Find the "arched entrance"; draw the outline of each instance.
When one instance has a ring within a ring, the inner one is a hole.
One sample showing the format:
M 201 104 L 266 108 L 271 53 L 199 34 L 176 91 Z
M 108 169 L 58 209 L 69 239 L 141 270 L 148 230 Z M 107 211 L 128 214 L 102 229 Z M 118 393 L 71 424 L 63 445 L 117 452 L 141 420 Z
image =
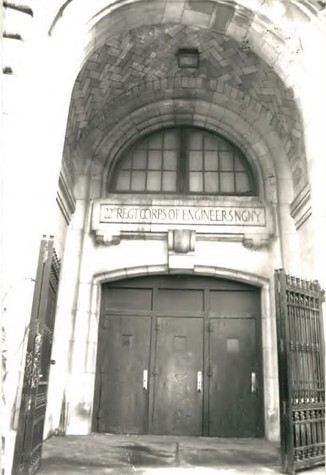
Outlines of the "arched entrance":
M 103 284 L 98 346 L 93 419 L 93 430 L 100 432 L 231 437 L 255 437 L 263 435 L 263 405 L 260 304 L 260 288 L 238 282 L 208 277 L 176 274 L 134 278 Z

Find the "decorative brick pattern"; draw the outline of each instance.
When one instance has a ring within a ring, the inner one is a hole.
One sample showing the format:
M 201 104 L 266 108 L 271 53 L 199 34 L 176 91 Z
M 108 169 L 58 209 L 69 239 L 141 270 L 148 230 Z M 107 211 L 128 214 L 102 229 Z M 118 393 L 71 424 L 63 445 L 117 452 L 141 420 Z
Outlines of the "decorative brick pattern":
M 122 117 L 150 101 L 172 96 L 188 98 L 201 96 L 203 100 L 211 101 L 215 92 L 222 93 L 238 101 L 239 110 L 249 106 L 268 121 L 281 138 L 294 170 L 294 181 L 297 185 L 301 182 L 304 159 L 303 155 L 302 130 L 300 115 L 293 97 L 292 91 L 286 88 L 273 70 L 254 53 L 235 41 L 213 31 L 179 24 L 142 27 L 110 40 L 91 55 L 78 76 L 73 90 L 66 142 L 66 152 L 77 143 L 85 140 L 94 127 L 101 130 L 108 129 Z M 186 46 L 196 47 L 200 52 L 200 69 L 179 69 L 176 56 L 178 48 Z M 188 2 L 194 10 L 200 7 L 199 2 Z

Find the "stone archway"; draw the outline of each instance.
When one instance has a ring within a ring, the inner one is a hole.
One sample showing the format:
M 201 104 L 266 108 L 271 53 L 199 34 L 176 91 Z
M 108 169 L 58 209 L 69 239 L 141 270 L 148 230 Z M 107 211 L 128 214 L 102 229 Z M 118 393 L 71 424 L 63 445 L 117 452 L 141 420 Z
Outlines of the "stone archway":
M 276 355 L 276 334 L 269 329 L 275 325 L 272 308 L 273 308 L 273 290 L 270 286 L 268 279 L 244 272 L 234 271 L 232 269 L 198 266 L 193 272 L 183 271 L 184 275 L 195 276 L 203 276 L 214 277 L 218 279 L 229 279 L 232 281 L 255 286 L 261 289 L 261 311 L 262 333 L 263 368 L 264 390 L 268 402 L 265 406 L 264 412 L 265 428 L 265 436 L 269 439 L 274 439 L 277 435 L 278 407 L 277 382 L 277 374 L 270 364 L 271 359 Z M 90 324 L 91 329 L 91 335 L 92 353 L 88 353 L 88 359 L 87 368 L 95 375 L 95 356 L 97 352 L 98 325 L 100 308 L 98 304 L 101 298 L 101 288 L 104 283 L 113 283 L 122 279 L 129 279 L 134 277 L 167 275 L 167 269 L 165 265 L 156 265 L 154 266 L 140 266 L 128 269 L 115 269 L 111 271 L 98 273 L 93 279 L 92 290 L 92 312 L 93 318 Z M 93 392 L 93 385 L 84 393 L 85 406 L 92 406 Z M 75 412 L 68 429 L 68 433 L 75 433 L 75 428 L 79 425 L 77 421 L 80 416 Z M 92 411 L 89 411 L 87 426 L 91 425 Z M 91 377 L 92 385 L 95 380 Z
M 281 234 L 284 228 L 288 234 L 294 235 L 288 214 L 288 206 L 293 197 L 293 183 L 288 162 L 291 149 L 291 141 L 284 135 L 276 117 L 261 100 L 243 92 L 234 84 L 225 84 L 213 77 L 193 83 L 193 77 L 187 76 L 181 77 L 181 86 L 174 82 L 169 88 L 169 79 L 164 77 L 146 81 L 143 90 L 138 84 L 131 86 L 124 103 L 122 95 L 115 101 L 107 102 L 107 108 L 97 114 L 92 107 L 86 107 L 87 100 L 91 104 L 87 83 L 91 84 L 90 78 L 94 71 L 87 67 L 87 61 L 100 52 L 111 39 L 121 36 L 121 31 L 134 30 L 151 25 L 168 25 L 171 21 L 168 11 L 173 2 L 167 2 L 167 10 L 163 12 L 161 2 L 130 2 L 118 5 L 112 2 L 107 9 L 106 2 L 102 2 L 100 13 L 95 12 L 100 4 L 94 2 L 91 7 L 93 14 L 85 10 L 81 16 L 75 15 L 75 2 L 70 2 L 63 18 L 52 31 L 54 40 L 64 34 L 69 21 L 78 23 L 81 42 L 85 49 L 75 63 L 79 66 L 84 65 L 79 78 L 82 84 L 86 79 L 85 88 L 84 118 L 71 114 L 68 128 L 70 132 L 76 126 L 76 136 L 70 135 L 65 152 L 67 161 L 74 159 L 80 172 L 78 179 L 90 186 L 87 193 L 79 195 L 81 212 L 85 223 L 89 197 L 100 197 L 103 192 L 103 166 L 108 154 L 112 159 L 117 156 L 123 145 L 122 134 L 113 135 L 120 126 L 123 133 L 143 134 L 151 120 L 154 129 L 160 123 L 168 124 L 173 114 L 178 115 L 178 110 L 171 108 L 171 104 L 176 104 L 175 95 L 181 100 L 180 119 L 198 124 L 202 121 L 213 129 L 221 130 L 229 134 L 238 144 L 245 143 L 252 161 L 260 162 L 254 157 L 262 157 L 266 164 L 261 169 L 261 180 L 269 179 L 272 190 L 278 179 L 287 185 L 281 187 L 281 200 L 277 199 L 283 206 L 278 212 L 277 220 L 282 215 L 286 224 L 279 229 Z M 279 37 L 275 40 L 275 33 L 267 32 L 265 45 L 262 49 L 260 31 L 271 24 L 258 13 L 252 16 L 249 11 L 243 10 L 242 5 L 237 12 L 232 10 L 230 22 L 226 25 L 213 28 L 217 35 L 228 36 L 238 41 L 239 49 L 244 52 L 250 48 L 260 58 L 267 58 L 279 44 Z M 287 78 L 285 62 L 288 56 L 286 53 L 280 62 L 276 61 L 276 57 L 269 61 L 286 84 L 284 90 L 291 86 L 290 76 Z M 214 104 L 216 115 L 226 119 L 224 124 L 212 123 L 207 112 L 207 104 L 214 101 L 214 95 L 216 104 Z M 189 28 L 209 31 L 211 26 L 207 18 L 200 17 L 199 23 L 195 20 L 188 20 Z M 245 109 L 246 113 L 241 115 L 242 128 L 236 132 L 231 133 L 231 122 L 235 123 L 241 109 Z M 179 25 L 185 25 L 187 14 L 184 2 L 179 2 L 182 12 L 178 18 Z M 85 135 L 78 126 L 83 120 L 92 127 Z M 218 2 L 210 2 L 215 4 L 210 19 L 215 15 L 222 5 Z M 245 25 L 244 29 L 238 29 L 239 16 L 243 15 Z M 119 107 L 126 118 L 114 114 Z M 195 91 L 196 87 L 205 89 L 204 95 Z M 276 164 L 280 164 L 278 176 L 274 173 Z M 185 92 L 196 101 L 185 100 Z M 244 125 L 247 118 L 251 118 L 250 127 Z M 119 21 L 119 16 L 122 12 L 126 20 Z M 112 137 L 112 144 L 107 138 L 106 133 Z M 155 109 L 158 100 L 162 108 Z M 79 250 L 84 247 L 81 238 Z M 296 103 L 291 96 L 291 104 Z M 300 135 L 300 125 L 296 133 Z M 283 47 L 276 51 L 284 52 Z M 164 101 L 168 97 L 168 106 Z M 147 118 L 143 119 L 149 109 Z M 75 104 L 70 108 L 73 112 Z M 300 187 L 300 179 L 296 185 Z M 143 98 L 139 99 L 140 92 Z M 276 35 L 282 36 L 283 32 Z M 305 172 L 301 175 L 305 178 Z

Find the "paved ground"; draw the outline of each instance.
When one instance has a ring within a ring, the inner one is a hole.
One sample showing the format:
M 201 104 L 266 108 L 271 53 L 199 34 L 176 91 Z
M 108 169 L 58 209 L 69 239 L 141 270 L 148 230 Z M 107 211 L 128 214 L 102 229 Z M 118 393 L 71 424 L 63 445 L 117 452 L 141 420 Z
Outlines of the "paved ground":
M 121 436 L 106 434 L 92 434 L 88 436 L 55 437 L 44 443 L 42 465 L 38 475 L 74 475 L 81 474 L 104 475 L 127 475 L 131 474 L 156 475 L 248 475 L 280 474 L 280 458 L 278 444 L 272 443 L 259 439 L 226 439 L 160 436 Z M 325 467 L 320 467 L 303 473 L 309 475 L 320 475 L 325 473 Z

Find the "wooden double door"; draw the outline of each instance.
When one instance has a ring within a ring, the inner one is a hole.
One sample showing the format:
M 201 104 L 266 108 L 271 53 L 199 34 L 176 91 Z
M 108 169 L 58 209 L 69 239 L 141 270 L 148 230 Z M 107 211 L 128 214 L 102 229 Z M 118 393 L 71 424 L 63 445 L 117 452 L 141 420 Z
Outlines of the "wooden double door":
M 131 279 L 103 286 L 95 392 L 93 429 L 100 432 L 175 435 L 186 435 L 230 437 L 250 437 L 261 436 L 263 432 L 260 335 L 259 294 L 257 289 L 237 283 L 214 279 L 185 276 L 156 277 Z

